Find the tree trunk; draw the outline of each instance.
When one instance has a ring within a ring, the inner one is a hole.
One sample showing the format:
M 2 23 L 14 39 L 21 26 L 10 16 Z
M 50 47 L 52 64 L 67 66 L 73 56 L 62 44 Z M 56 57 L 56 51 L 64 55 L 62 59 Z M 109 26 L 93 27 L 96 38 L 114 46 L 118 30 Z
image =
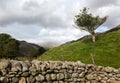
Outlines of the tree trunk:
M 94 44 L 96 43 L 96 39 L 95 35 L 92 35 L 92 40 Z

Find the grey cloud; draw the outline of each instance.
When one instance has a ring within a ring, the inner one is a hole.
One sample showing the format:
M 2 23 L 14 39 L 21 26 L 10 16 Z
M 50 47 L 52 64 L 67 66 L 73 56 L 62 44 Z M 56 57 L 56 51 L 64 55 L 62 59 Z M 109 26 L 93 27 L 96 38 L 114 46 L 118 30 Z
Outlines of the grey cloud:
M 51 42 L 43 42 L 45 43 L 40 43 L 40 47 L 41 46 L 45 48 L 48 49 L 59 46 L 59 43 Z
M 34 0 L 36 1 L 30 0 L 25 2 L 22 5 L 22 7 L 20 4 L 16 5 L 17 4 L 13 4 L 11 5 L 15 6 L 16 9 L 12 8 L 14 9 L 9 9 L 9 8 L 5 10 L 1 8 L 1 12 L 4 14 L 3 17 L 1 15 L 0 21 L 0 25 L 8 25 L 13 23 L 28 24 L 37 24 L 44 27 L 55 27 L 60 26 L 62 27 L 65 26 L 63 27 L 67 26 L 67 23 L 64 22 L 68 19 L 64 19 L 66 18 L 62 16 L 63 11 L 62 13 L 61 11 L 61 14 L 56 14 L 56 12 L 61 8 L 57 8 L 57 6 L 61 7 L 62 3 L 60 4 L 57 2 L 51 3 L 49 0 L 46 4 L 44 1 L 41 5 L 40 2 L 41 1 Z M 10 4 L 7 6 L 11 6 Z M 9 3 L 11 2 L 6 2 Z
M 92 9 L 99 14 L 108 15 L 110 19 L 109 20 L 106 24 L 109 26 L 110 26 L 111 22 L 114 26 L 116 23 L 114 22 L 119 21 L 115 20 L 119 17 L 120 13 L 118 10 L 120 7 L 119 5 L 115 5 L 120 3 L 118 0 L 115 1 L 111 0 L 98 0 L 100 1 L 95 0 L 81 1 L 79 4 L 79 0 L 76 0 L 74 4 L 68 4 L 70 2 L 68 1 L 73 2 L 72 0 L 70 1 L 71 0 L 64 1 L 66 0 L 59 0 L 55 1 L 51 0 L 0 0 L 0 25 L 8 25 L 14 23 L 25 24 L 23 25 L 35 24 L 44 27 L 65 27 L 70 26 L 71 22 L 72 23 L 74 15 L 73 15 L 74 13 L 72 12 L 77 12 L 74 10 L 78 10 L 76 8 L 76 6 L 81 7 L 77 5 L 82 5 L 83 7 L 83 2 L 91 9 Z M 108 7 L 112 7 L 113 5 L 113 9 L 111 9 Z M 118 7 L 119 8 L 115 9 L 114 8 Z M 105 11 L 105 13 L 101 11 Z M 116 14 L 113 12 L 117 12 Z M 109 11 L 106 11 L 108 9 Z M 109 22 L 110 24 L 108 24 Z
M 86 3 L 87 6 L 92 8 L 95 9 L 100 7 L 112 5 L 116 5 L 118 2 L 118 0 L 114 1 L 115 0 L 87 0 Z
M 103 25 L 106 26 L 110 28 L 117 27 L 115 26 L 120 25 L 120 18 L 108 18 L 107 22 Z
M 29 10 L 39 8 L 39 4 L 37 2 L 33 1 L 26 1 L 24 4 L 23 9 L 25 10 Z
M 100 10 L 97 10 L 98 14 L 101 14 L 103 16 L 108 16 L 108 18 L 106 22 L 105 21 L 104 26 L 106 26 L 110 28 L 112 28 L 120 24 L 120 11 L 118 11 L 120 8 L 120 6 L 116 5 L 113 4 L 112 6 L 102 7 L 98 9 Z M 101 13 L 101 11 L 102 11 L 102 12 Z
M 101 17 L 105 16 L 109 16 L 108 17 L 107 21 L 102 25 L 105 26 L 109 28 L 112 28 L 120 24 L 119 22 L 120 22 L 119 18 L 120 20 L 120 10 L 119 12 L 120 6 L 120 1 L 118 0 L 88 0 L 84 2 L 85 6 L 86 6 L 91 9 L 90 10 L 90 11 L 95 14 L 98 15 L 103 16 Z

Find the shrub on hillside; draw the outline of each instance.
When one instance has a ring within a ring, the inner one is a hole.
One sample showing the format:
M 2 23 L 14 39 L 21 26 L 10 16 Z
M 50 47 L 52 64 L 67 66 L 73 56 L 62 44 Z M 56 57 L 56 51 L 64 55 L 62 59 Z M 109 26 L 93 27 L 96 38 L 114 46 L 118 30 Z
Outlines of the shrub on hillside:
M 0 58 L 13 58 L 19 55 L 19 45 L 18 41 L 13 38 L 9 35 L 4 33 L 0 34 Z

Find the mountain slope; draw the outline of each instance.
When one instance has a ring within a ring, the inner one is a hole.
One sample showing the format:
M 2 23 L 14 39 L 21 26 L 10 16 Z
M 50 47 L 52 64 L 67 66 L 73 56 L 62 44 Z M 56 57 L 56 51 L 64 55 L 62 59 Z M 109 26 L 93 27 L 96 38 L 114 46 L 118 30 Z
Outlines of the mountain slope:
M 46 49 L 41 46 L 31 43 L 29 43 L 25 41 L 20 41 L 13 38 L 12 37 L 11 35 L 4 33 L 0 33 L 0 58 L 10 58 L 14 59 L 12 58 L 25 57 L 33 57 L 31 58 L 36 57 L 39 55 L 43 54 L 46 50 Z
M 19 41 L 19 51 L 21 55 L 21 56 L 30 57 L 35 57 L 39 55 L 40 55 L 46 51 L 45 48 L 42 47 L 32 43 L 29 43 L 25 41 Z
M 86 39 L 84 38 L 79 39 L 78 41 L 67 44 L 51 49 L 43 54 L 40 58 L 40 59 L 45 60 L 63 60 L 63 59 L 67 61 L 75 61 L 79 60 L 85 63 L 92 63 L 90 55 L 93 54 L 95 55 L 94 58 L 97 65 L 110 66 L 116 67 L 116 68 L 120 67 L 120 59 L 119 61 L 120 57 L 120 26 L 118 26 L 106 32 L 102 33 L 97 36 L 97 40 L 95 45 L 94 46 L 91 40 L 91 38 Z

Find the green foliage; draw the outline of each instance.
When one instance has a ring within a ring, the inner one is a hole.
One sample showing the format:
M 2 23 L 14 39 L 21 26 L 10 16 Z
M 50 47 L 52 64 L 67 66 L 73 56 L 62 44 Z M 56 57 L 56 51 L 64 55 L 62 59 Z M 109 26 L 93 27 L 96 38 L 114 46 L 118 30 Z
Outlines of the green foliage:
M 33 48 L 32 47 L 29 51 L 29 53 L 27 53 L 31 56 L 27 56 L 30 58 L 35 57 L 37 57 L 39 53 L 39 51 Z
M 92 36 L 93 34 L 93 42 L 95 42 L 95 35 L 94 37 L 95 33 L 95 30 L 106 21 L 107 17 L 100 18 L 99 16 L 94 16 L 90 13 L 88 13 L 88 9 L 85 7 L 84 7 L 79 14 L 75 16 L 75 21 L 74 21 L 77 26 L 82 30 L 88 31 Z
M 82 41 L 79 41 L 72 43 L 61 46 L 51 49 L 43 54 L 40 58 L 42 60 L 62 60 L 61 54 L 62 55 L 63 55 L 65 60 L 68 61 L 77 61 L 79 60 L 83 62 L 84 63 L 90 63 L 88 64 L 92 63 L 92 61 L 90 55 L 91 53 L 95 54 L 94 58 L 97 65 L 108 66 L 110 66 L 118 68 L 120 67 L 120 59 L 119 61 L 120 57 L 120 30 L 117 31 L 111 32 L 110 32 L 106 34 L 102 35 L 98 37 L 95 45 L 93 45 L 93 44 L 90 40 L 90 39 Z
M 79 14 L 75 16 L 75 24 L 81 29 L 87 31 L 92 34 L 94 34 L 94 30 L 95 30 L 106 21 L 107 17 L 100 18 L 99 16 L 94 16 L 90 13 L 88 13 L 88 9 L 86 7 L 82 9 L 81 12 L 80 14 L 79 12 Z
M 17 40 L 13 39 L 10 35 L 6 34 L 2 33 L 4 34 L 0 34 L 0 57 L 3 58 L 3 57 L 6 58 L 12 58 L 18 55 L 19 53 L 19 44 Z

